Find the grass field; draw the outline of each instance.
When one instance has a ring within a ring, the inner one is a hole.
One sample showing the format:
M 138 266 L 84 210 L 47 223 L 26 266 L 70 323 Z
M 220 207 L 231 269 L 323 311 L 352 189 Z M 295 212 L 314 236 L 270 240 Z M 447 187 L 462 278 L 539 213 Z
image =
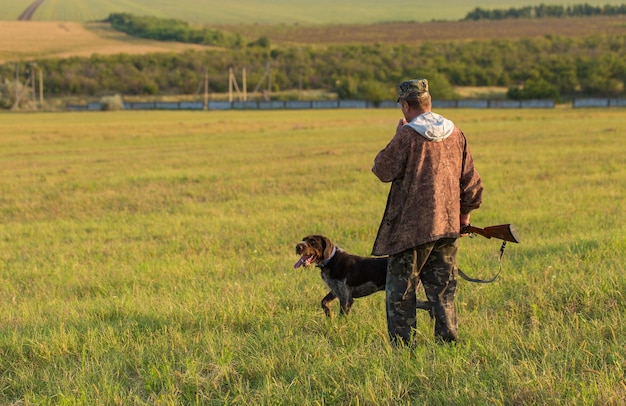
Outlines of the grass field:
M 426 314 L 418 315 L 417 349 L 392 349 L 387 342 L 383 293 L 357 300 L 350 317 L 326 320 L 318 303 L 326 292 L 317 269 L 294 270 L 296 243 L 307 233 L 324 233 L 351 253 L 368 255 L 384 208 L 388 187 L 369 173 L 373 158 L 391 136 L 399 112 L 394 110 L 259 112 L 157 112 L 0 114 L 0 343 L 0 404 L 163 405 L 214 404 L 388 404 L 492 404 L 619 405 L 626 396 L 625 240 L 626 119 L 622 110 L 558 110 L 444 110 L 467 134 L 486 188 L 483 207 L 471 218 L 479 226 L 510 222 L 517 227 L 523 243 L 507 247 L 500 279 L 490 286 L 461 282 L 458 300 L 460 340 L 456 346 L 437 345 L 432 337 L 432 325 Z M 470 276 L 487 277 L 496 272 L 499 242 L 479 238 L 462 240 L 459 264 Z
M 212 0 L 199 1 L 195 0 L 64 0 L 45 0 L 34 15 L 32 20 L 41 21 L 91 21 L 105 19 L 111 12 L 126 12 L 138 15 L 153 15 L 165 18 L 171 17 L 202 24 L 356 24 L 403 21 L 459 20 L 475 7 L 490 8 L 505 8 L 544 4 L 565 4 L 559 0 L 526 1 L 522 4 L 516 0 L 495 0 L 473 1 L 451 0 L 416 4 L 407 0 L 391 0 L 383 2 L 376 0 L 362 0 L 357 3 L 351 0 L 319 0 L 315 1 L 295 0 L 275 0 L 271 1 L 249 0 L 240 0 L 236 2 L 228 2 Z M 11 2 L 5 1 L 0 6 L 0 20 L 16 20 L 19 15 L 33 0 L 16 0 Z M 568 4 L 581 4 L 585 3 L 597 6 L 608 4 L 621 5 L 623 0 L 587 0 Z

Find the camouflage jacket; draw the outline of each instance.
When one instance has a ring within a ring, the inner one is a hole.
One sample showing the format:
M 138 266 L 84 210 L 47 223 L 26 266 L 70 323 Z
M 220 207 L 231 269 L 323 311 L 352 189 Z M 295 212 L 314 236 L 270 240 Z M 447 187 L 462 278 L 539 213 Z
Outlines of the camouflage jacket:
M 459 216 L 478 208 L 481 204 L 483 187 L 465 136 L 461 130 L 448 121 L 450 125 L 447 136 L 442 140 L 432 141 L 421 135 L 409 125 L 400 126 L 391 142 L 376 156 L 372 171 L 382 182 L 392 182 L 385 211 L 374 245 L 372 254 L 377 256 L 397 254 L 413 247 L 442 238 L 458 238 L 460 229 Z

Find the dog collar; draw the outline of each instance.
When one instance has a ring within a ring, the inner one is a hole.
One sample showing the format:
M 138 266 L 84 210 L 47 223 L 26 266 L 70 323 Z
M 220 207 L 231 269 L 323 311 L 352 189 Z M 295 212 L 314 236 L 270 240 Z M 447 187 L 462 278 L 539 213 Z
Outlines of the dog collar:
M 337 247 L 335 245 L 331 254 L 330 257 L 319 264 L 317 266 L 320 268 L 322 268 L 326 266 L 334 256 L 335 255 L 337 251 Z

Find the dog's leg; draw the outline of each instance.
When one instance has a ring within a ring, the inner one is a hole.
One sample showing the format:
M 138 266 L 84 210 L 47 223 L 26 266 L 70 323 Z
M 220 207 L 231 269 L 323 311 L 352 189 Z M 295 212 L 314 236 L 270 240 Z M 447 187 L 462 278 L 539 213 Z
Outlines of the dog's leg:
M 422 300 L 417 300 L 416 303 L 416 308 L 419 309 L 425 310 L 429 312 L 431 312 L 432 308 L 432 306 L 431 302 Z M 431 317 L 432 319 L 432 315 L 431 313 Z
M 354 300 L 351 295 L 346 297 L 341 297 L 339 298 L 340 302 L 340 315 L 346 315 L 349 313 L 354 301 Z
M 323 298 L 321 302 L 321 306 L 327 316 L 329 317 L 333 314 L 329 305 L 336 297 L 336 295 L 331 291 Z

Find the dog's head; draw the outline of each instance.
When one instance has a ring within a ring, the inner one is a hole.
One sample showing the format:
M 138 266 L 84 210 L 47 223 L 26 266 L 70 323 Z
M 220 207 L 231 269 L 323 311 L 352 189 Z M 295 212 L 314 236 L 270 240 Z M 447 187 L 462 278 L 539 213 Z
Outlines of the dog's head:
M 314 264 L 318 265 L 331 257 L 333 251 L 334 245 L 327 237 L 320 235 L 311 235 L 304 237 L 302 241 L 296 245 L 296 254 L 302 256 L 293 267 L 297 268 L 303 265 L 308 266 Z

